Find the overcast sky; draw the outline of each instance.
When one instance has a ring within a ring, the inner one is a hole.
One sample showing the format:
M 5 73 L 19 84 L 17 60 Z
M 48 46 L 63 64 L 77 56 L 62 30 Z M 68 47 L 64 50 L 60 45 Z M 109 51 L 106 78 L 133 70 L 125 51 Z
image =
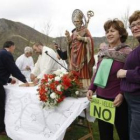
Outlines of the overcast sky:
M 64 36 L 65 30 L 67 30 L 71 31 L 74 27 L 71 20 L 72 13 L 74 9 L 78 9 L 82 10 L 85 16 L 88 10 L 93 10 L 95 15 L 91 19 L 88 27 L 93 37 L 105 36 L 104 35 L 103 25 L 106 20 L 116 18 L 122 19 L 129 8 L 129 12 L 130 16 L 135 10 L 140 10 L 140 0 L 0 0 L 0 18 L 3 18 L 15 21 L 20 22 L 34 28 L 39 31 L 42 32 L 46 29 L 45 25 L 49 24 L 51 26 L 51 30 L 49 34 L 49 36 L 53 37 Z

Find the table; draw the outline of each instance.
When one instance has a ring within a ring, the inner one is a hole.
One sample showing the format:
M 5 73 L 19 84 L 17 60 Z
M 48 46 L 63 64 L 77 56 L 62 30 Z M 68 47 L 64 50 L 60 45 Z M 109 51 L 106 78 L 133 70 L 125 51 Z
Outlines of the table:
M 75 98 L 69 97 L 64 100 L 58 107 L 52 108 L 45 108 L 43 109 L 40 101 L 39 100 L 37 91 L 37 87 L 23 87 L 13 86 L 7 85 L 9 86 L 5 86 L 6 94 L 6 104 L 5 111 L 6 109 L 5 117 L 6 131 L 9 137 L 14 140 L 63 140 L 66 130 L 71 123 L 76 119 L 76 117 L 80 115 L 83 110 L 89 106 L 89 102 L 86 97 L 80 98 Z M 87 117 L 90 121 L 94 121 L 94 118 L 89 117 L 89 114 Z

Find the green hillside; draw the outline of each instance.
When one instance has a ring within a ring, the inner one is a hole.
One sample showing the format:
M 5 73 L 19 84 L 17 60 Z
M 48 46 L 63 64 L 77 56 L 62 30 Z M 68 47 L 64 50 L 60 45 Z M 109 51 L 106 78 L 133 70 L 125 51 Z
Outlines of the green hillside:
M 45 45 L 52 48 L 54 39 L 64 51 L 65 50 L 66 50 L 67 45 L 65 37 L 61 37 L 53 38 L 41 33 L 34 29 L 26 25 L 19 22 L 15 22 L 10 20 L 4 19 L 0 19 L 0 48 L 2 48 L 3 43 L 8 40 L 14 41 L 16 46 L 16 50 L 14 54 L 15 59 L 16 58 L 23 53 L 24 47 L 27 46 L 32 46 L 33 44 L 34 43 L 40 41 Z M 102 37 L 92 37 L 94 38 L 94 42 L 95 52 L 99 51 L 98 50 L 99 43 L 106 42 L 106 38 L 104 36 Z M 139 43 L 135 40 L 134 40 L 132 36 L 130 36 L 127 41 L 127 45 L 128 44 L 133 48 L 137 44 Z

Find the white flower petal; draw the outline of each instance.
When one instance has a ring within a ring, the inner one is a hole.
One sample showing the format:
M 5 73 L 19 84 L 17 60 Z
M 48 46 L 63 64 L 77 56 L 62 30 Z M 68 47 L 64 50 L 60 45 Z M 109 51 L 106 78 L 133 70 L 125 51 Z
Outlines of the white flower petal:
M 80 95 L 78 94 L 81 92 L 77 91 L 75 93 L 76 95 Z
M 58 76 L 56 76 L 55 79 L 55 81 L 60 81 L 62 79 Z
M 58 85 L 57 88 L 58 91 L 62 91 L 61 90 L 62 85 Z
M 55 94 L 54 92 L 50 94 L 50 97 L 53 99 L 57 98 L 56 97 L 56 92 Z

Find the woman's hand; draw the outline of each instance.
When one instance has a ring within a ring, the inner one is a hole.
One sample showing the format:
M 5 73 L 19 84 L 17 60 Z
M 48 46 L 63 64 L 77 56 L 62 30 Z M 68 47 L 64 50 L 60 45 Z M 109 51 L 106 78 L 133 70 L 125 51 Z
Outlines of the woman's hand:
M 127 70 L 120 69 L 117 73 L 117 78 L 125 78 L 126 76 Z
M 93 91 L 92 90 L 88 90 L 88 91 L 86 95 L 89 101 L 90 100 L 91 100 L 93 95 Z
M 120 106 L 123 101 L 123 96 L 120 92 L 115 98 L 114 102 L 113 103 L 115 107 L 116 107 Z

